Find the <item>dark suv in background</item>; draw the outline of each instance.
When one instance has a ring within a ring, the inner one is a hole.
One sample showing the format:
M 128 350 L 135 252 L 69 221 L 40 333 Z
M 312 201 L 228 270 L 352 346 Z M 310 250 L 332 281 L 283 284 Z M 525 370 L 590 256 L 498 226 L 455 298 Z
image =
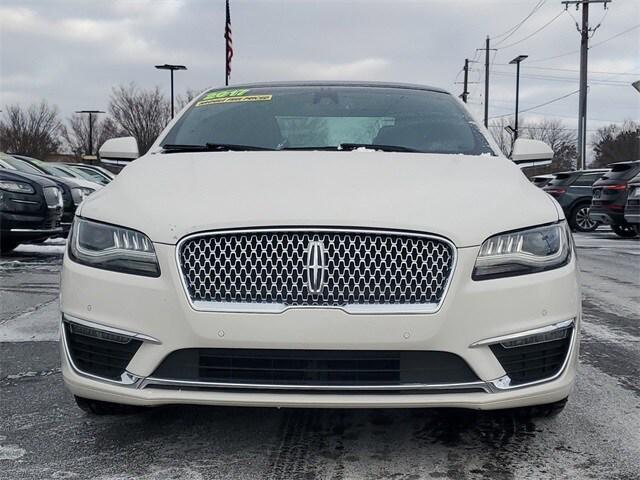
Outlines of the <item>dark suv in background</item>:
M 593 198 L 589 215 L 592 220 L 612 225 L 612 229 L 618 236 L 630 238 L 637 235 L 636 228 L 626 220 L 624 215 L 629 189 L 629 182 L 632 178 L 640 173 L 640 160 L 620 162 L 609 165 L 612 169 L 593 185 Z
M 61 220 L 61 224 L 62 230 L 59 236 L 67 237 L 77 207 L 88 193 L 86 188 L 83 187 L 70 178 L 62 178 L 51 175 L 46 171 L 24 160 L 19 159 L 13 156 L 0 152 L 0 169 L 3 169 L 43 177 L 55 183 L 62 192 L 63 206 L 63 214 Z
M 626 221 L 634 226 L 636 230 L 636 232 L 640 234 L 640 173 L 628 181 L 628 197 L 624 212 L 624 216 Z
M 531 178 L 531 182 L 536 186 L 540 188 L 542 188 L 548 184 L 552 179 L 553 181 L 554 175 L 552 174 L 545 174 L 541 175 L 537 175 Z
M 18 172 L 6 169 L 0 169 L 0 253 L 4 254 L 13 250 L 21 243 L 26 242 L 41 241 L 53 236 L 61 234 L 62 230 L 60 222 L 63 211 L 63 201 L 61 191 L 55 182 L 41 176 Z
M 575 231 L 585 232 L 594 231 L 598 226 L 600 222 L 590 219 L 589 214 L 592 198 L 592 185 L 604 174 L 608 172 L 607 168 L 596 170 L 585 170 L 555 173 L 553 179 L 542 188 L 555 198 L 562 207 L 571 229 Z

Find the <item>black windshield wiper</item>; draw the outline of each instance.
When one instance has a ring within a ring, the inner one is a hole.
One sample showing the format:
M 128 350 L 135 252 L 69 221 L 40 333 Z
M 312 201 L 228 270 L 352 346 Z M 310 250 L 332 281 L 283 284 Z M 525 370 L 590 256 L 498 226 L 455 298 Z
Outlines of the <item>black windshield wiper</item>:
M 220 151 L 254 151 L 275 150 L 272 148 L 255 146 L 220 143 L 207 143 L 203 145 L 193 144 L 165 144 L 161 146 L 166 153 L 189 152 Z
M 339 150 L 350 151 L 360 148 L 383 151 L 388 152 L 408 152 L 421 153 L 421 151 L 419 150 L 407 147 L 394 145 L 377 144 L 355 143 L 341 143 L 338 148 Z
M 310 146 L 288 147 L 281 148 L 281 150 L 299 150 L 303 151 L 307 150 L 314 151 L 312 150 L 327 151 L 351 151 L 360 148 L 390 152 L 410 152 L 423 153 L 422 151 L 402 146 L 378 144 L 356 143 L 342 143 L 336 146 Z
M 311 151 L 315 150 L 326 151 L 333 151 L 338 150 L 338 146 L 298 146 L 294 147 L 284 147 L 279 150 L 284 150 L 305 151 L 307 150 Z

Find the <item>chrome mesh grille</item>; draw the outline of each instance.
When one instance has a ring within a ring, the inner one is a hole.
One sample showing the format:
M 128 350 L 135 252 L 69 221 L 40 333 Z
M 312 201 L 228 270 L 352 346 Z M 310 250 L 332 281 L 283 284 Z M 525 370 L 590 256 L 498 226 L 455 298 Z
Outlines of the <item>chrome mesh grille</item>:
M 343 307 L 353 305 L 434 305 L 441 301 L 453 268 L 455 253 L 452 245 L 442 239 L 411 234 L 339 230 L 307 230 L 259 231 L 204 234 L 185 239 L 179 246 L 178 259 L 187 292 L 192 302 L 210 302 L 218 304 L 301 306 Z M 311 242 L 320 242 L 324 248 L 325 280 L 319 292 L 313 294 L 309 287 L 308 249 Z

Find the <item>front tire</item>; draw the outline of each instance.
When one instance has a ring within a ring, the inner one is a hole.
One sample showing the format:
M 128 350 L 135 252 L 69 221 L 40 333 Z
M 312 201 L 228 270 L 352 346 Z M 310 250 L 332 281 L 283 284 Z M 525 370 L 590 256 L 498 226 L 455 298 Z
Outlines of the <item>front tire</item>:
M 564 409 L 568 401 L 568 397 L 561 400 L 548 404 L 525 407 L 517 409 L 517 413 L 527 418 L 552 418 L 560 414 Z
M 569 218 L 569 224 L 572 230 L 580 232 L 591 232 L 596 230 L 600 224 L 599 222 L 593 220 L 589 218 L 590 203 L 583 203 L 574 207 L 571 212 Z
M 638 235 L 638 233 L 635 227 L 627 224 L 628 225 L 613 225 L 612 230 L 619 236 L 623 238 L 633 238 Z
M 74 396 L 75 400 L 78 407 L 86 413 L 94 415 L 122 415 L 138 413 L 144 411 L 144 407 L 140 407 L 136 406 L 88 399 L 82 397 Z

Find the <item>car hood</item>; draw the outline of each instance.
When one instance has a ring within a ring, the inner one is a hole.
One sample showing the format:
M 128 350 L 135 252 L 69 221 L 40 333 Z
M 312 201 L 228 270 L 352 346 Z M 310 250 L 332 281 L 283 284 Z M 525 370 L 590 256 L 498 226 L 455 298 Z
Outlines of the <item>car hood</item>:
M 113 182 L 84 200 L 80 216 L 143 231 L 155 242 L 173 244 L 189 233 L 210 230 L 255 227 L 290 226 L 341 226 L 407 230 L 431 233 L 447 237 L 459 247 L 474 246 L 496 233 L 556 221 L 559 214 L 551 198 L 528 181 L 519 169 L 504 157 L 354 151 L 350 152 L 289 151 L 285 152 L 218 152 L 149 154 L 128 165 Z
M 104 187 L 103 186 L 95 182 L 94 182 L 84 179 L 76 177 L 72 177 L 74 178 L 66 178 L 64 179 L 74 183 L 75 185 L 76 186 L 85 188 L 89 188 L 96 191 L 101 189 Z
M 58 184 L 42 176 L 28 173 L 20 172 L 16 170 L 12 170 L 3 168 L 0 168 L 0 177 L 4 179 L 20 181 L 30 181 L 39 185 L 42 187 L 54 187 Z

